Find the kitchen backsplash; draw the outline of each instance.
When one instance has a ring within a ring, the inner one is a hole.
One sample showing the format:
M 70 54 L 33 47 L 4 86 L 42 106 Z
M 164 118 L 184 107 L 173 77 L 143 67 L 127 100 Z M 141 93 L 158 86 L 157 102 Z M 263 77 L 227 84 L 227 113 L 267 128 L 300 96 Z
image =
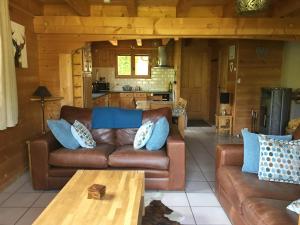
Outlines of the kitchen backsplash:
M 159 91 L 167 91 L 169 88 L 169 83 L 174 81 L 175 77 L 175 70 L 172 68 L 163 68 L 155 67 L 151 68 L 151 79 L 133 79 L 115 78 L 115 68 L 113 67 L 93 67 L 93 77 L 94 81 L 100 78 L 101 77 L 105 77 L 106 81 L 110 83 L 111 90 L 121 90 L 123 85 L 129 85 L 133 87 L 139 86 L 142 90 L 146 91 L 149 90 L 154 91 L 152 90 Z

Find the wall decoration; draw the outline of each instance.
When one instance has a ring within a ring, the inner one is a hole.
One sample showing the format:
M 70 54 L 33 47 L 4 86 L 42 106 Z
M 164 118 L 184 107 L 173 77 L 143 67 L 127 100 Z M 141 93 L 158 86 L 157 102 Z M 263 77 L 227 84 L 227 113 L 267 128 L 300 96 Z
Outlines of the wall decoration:
M 229 60 L 234 60 L 235 59 L 236 51 L 236 47 L 235 49 L 236 46 L 235 45 L 231 45 L 230 47 L 229 45 Z
M 27 55 L 26 45 L 25 28 L 24 26 L 12 21 L 11 22 L 12 36 L 13 50 L 14 55 L 15 67 L 20 68 L 28 68 Z

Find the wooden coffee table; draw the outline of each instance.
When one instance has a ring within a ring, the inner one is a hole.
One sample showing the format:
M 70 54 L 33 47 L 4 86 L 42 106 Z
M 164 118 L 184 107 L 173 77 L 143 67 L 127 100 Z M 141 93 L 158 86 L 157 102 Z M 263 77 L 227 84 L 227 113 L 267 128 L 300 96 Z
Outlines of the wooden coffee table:
M 92 225 L 135 225 L 140 224 L 143 211 L 144 197 L 144 171 L 119 171 L 106 170 L 102 171 L 98 170 L 78 170 L 75 174 L 37 219 L 33 224 L 35 225 L 46 224 L 57 225 L 61 224 L 68 225 L 81 225 L 85 224 Z M 106 194 L 102 200 L 87 199 L 88 191 L 88 187 L 93 184 L 102 184 L 106 186 Z

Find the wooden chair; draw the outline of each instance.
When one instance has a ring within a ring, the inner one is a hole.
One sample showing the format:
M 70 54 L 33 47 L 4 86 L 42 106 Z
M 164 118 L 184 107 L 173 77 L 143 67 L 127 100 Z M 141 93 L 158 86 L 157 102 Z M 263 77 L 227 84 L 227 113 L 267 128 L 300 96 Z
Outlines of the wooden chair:
M 187 104 L 187 100 L 183 99 L 184 98 L 179 98 L 176 104 L 175 108 L 180 108 L 184 110 L 183 114 L 179 115 L 178 120 L 178 129 L 180 134 L 184 139 L 184 131 L 187 125 L 187 117 L 186 110 Z

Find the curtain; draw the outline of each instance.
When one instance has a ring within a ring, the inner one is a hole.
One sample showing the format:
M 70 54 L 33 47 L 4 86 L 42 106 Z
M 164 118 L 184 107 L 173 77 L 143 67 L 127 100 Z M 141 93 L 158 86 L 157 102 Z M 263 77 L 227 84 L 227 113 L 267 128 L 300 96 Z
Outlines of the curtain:
M 18 105 L 17 92 L 16 77 L 14 61 L 12 42 L 11 25 L 10 21 L 8 0 L 0 0 L 0 130 L 4 130 L 8 127 L 12 127 L 16 125 L 18 121 Z

